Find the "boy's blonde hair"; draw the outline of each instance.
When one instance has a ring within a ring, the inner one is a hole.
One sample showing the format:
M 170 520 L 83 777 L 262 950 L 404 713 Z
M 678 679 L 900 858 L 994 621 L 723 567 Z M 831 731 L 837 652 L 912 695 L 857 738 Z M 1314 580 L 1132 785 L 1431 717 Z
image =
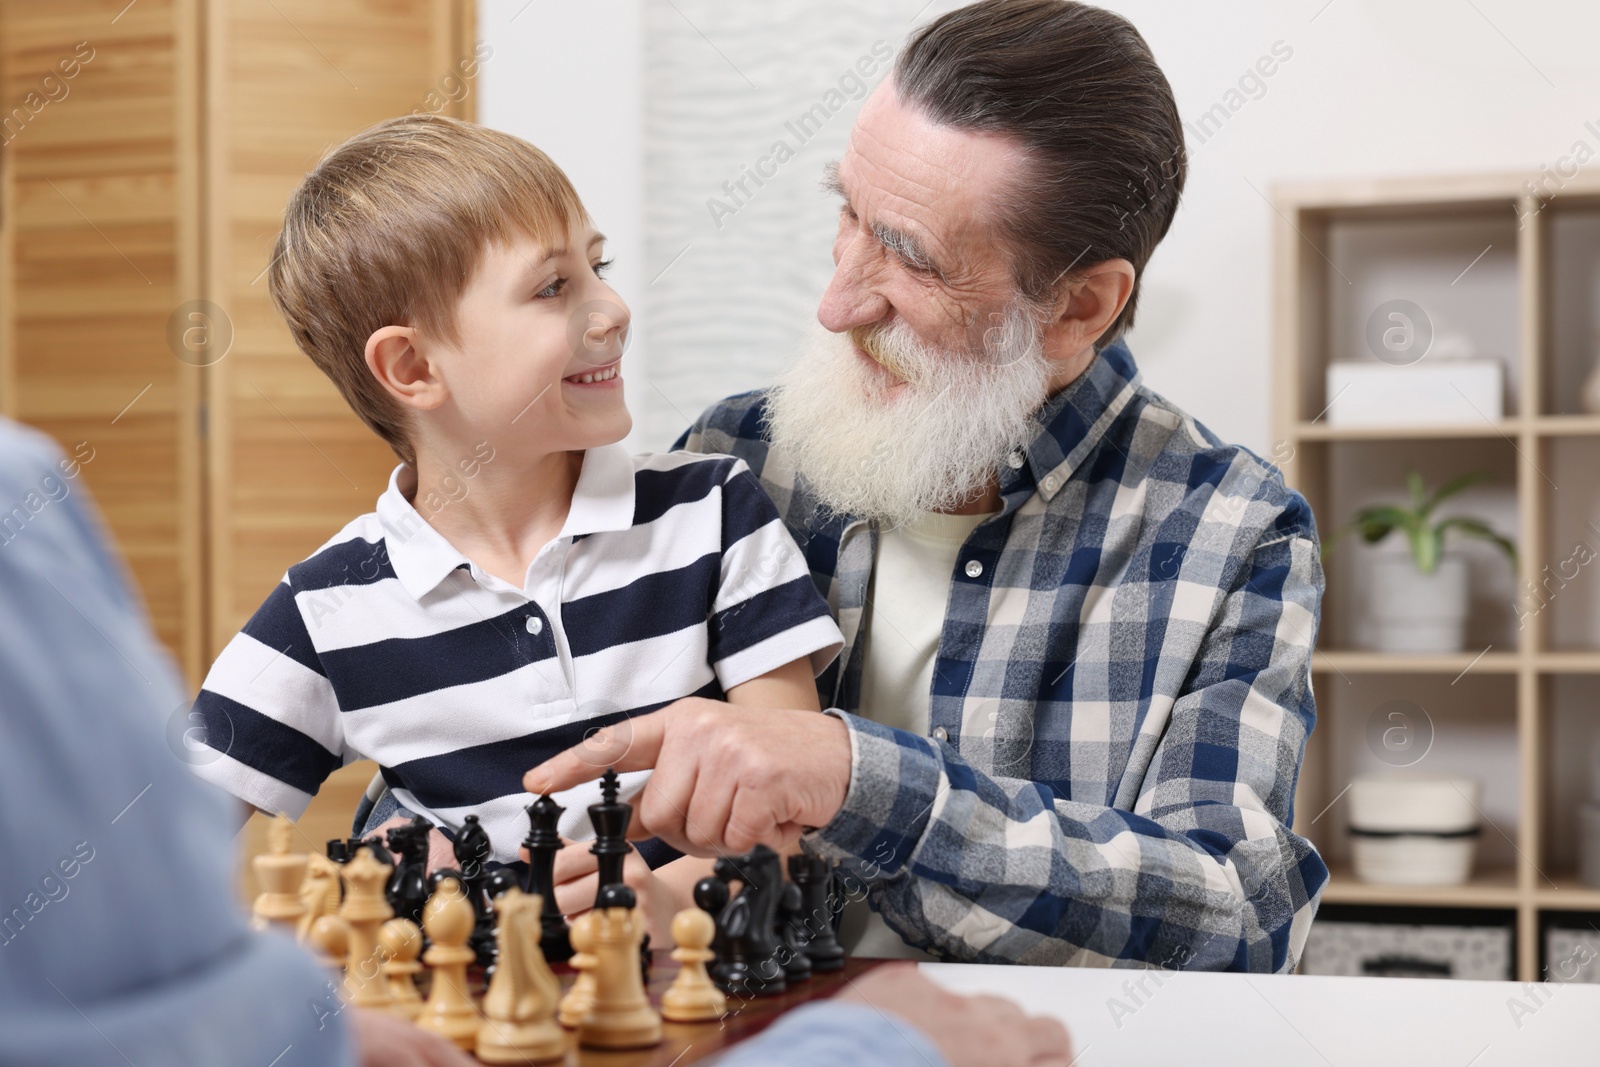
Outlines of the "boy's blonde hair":
M 432 337 L 458 343 L 454 309 L 488 246 L 526 236 L 548 245 L 567 241 L 572 223 L 588 217 L 567 176 L 540 149 L 512 135 L 448 117 L 420 115 L 384 121 L 331 150 L 291 196 L 269 270 L 269 292 L 300 348 L 331 378 L 352 408 L 407 464 L 416 465 L 404 410 L 367 368 L 363 352 L 371 334 L 386 325 L 409 325 Z

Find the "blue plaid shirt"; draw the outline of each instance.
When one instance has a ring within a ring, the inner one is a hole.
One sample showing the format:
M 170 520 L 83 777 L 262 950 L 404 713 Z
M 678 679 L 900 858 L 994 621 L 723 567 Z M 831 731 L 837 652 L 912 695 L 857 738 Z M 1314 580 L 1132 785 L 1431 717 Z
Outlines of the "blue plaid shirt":
M 1122 342 L 1105 347 L 1083 376 L 1043 405 L 1032 442 L 1000 467 L 1001 512 L 976 527 L 957 558 L 930 691 L 930 738 L 887 727 L 858 712 L 864 650 L 862 624 L 878 537 L 874 523 L 820 509 L 804 478 L 764 438 L 765 394 L 737 395 L 707 410 L 676 446 L 744 458 L 777 504 L 844 632 L 845 649 L 818 682 L 823 700 L 851 731 L 854 772 L 843 809 L 807 846 L 862 870 L 869 902 L 910 944 L 958 960 L 1282 972 L 1297 965 L 1328 871 L 1311 844 L 1291 831 L 1296 775 L 1316 716 L 1309 668 L 1324 585 L 1313 513 L 1275 468 L 1246 449 L 1229 445 L 1144 385 Z

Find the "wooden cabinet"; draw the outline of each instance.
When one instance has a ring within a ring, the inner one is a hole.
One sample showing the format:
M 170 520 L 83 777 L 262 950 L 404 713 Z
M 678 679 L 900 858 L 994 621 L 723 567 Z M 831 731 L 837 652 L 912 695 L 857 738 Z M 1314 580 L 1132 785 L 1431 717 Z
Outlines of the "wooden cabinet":
M 130 567 L 160 637 L 174 653 L 192 693 L 215 656 L 292 564 L 310 554 L 350 519 L 372 508 L 396 460 L 296 346 L 270 303 L 264 273 L 290 191 L 328 148 L 379 120 L 420 110 L 471 119 L 475 111 L 474 3 L 464 0 L 0 0 L 0 373 L 0 412 L 45 431 L 85 462 L 81 471 Z M 350 813 L 373 768 L 361 762 L 336 773 L 299 823 L 302 850 L 348 833 Z M 262 846 L 264 820 L 256 817 L 244 837 L 244 859 Z
M 329 147 L 376 121 L 417 110 L 472 117 L 476 93 L 472 0 L 54 0 L 0 0 L 0 142 L 0 412 L 51 433 L 69 452 L 84 441 L 93 454 L 83 473 L 126 557 L 162 640 L 173 650 L 191 687 L 291 563 L 307 555 L 356 514 L 371 509 L 395 460 L 292 341 L 270 304 L 264 275 L 284 204 L 299 179 Z

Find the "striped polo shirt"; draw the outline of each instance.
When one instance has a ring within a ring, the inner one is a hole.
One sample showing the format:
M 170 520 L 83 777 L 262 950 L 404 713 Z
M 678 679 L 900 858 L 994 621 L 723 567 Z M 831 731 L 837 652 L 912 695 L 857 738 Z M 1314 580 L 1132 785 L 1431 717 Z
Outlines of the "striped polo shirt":
M 531 560 L 521 589 L 482 570 L 423 519 L 407 498 L 399 466 L 373 512 L 358 517 L 309 558 L 295 565 L 214 663 L 193 708 L 202 715 L 208 750 L 191 761 L 201 776 L 262 810 L 299 817 L 326 777 L 345 762 L 372 758 L 400 804 L 451 831 L 477 813 L 494 843 L 495 860 L 512 863 L 527 829 L 522 774 L 601 727 L 693 695 L 720 698 L 730 689 L 802 657 L 820 674 L 841 648 L 842 637 L 776 509 L 742 460 L 680 452 L 634 456 L 614 445 L 587 450 L 564 528 Z M 561 828 L 571 836 L 587 836 L 586 806 L 600 798 L 591 782 L 557 796 L 568 809 Z M 625 796 L 638 791 L 649 771 L 624 775 Z

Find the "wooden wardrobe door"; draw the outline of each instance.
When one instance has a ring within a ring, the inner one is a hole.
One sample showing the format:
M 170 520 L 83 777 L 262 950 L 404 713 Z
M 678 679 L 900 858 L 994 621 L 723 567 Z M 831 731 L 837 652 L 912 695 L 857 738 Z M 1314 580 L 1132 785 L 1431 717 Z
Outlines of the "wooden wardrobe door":
M 92 490 L 141 591 L 159 636 L 175 653 L 192 684 L 203 670 L 201 452 L 197 416 L 204 372 L 169 335 L 169 321 L 182 303 L 200 295 L 198 220 L 193 208 L 199 196 L 197 0 L 0 0 L 0 230 L 0 411 L 51 435 L 82 462 L 76 481 Z M 8 535 L 26 536 L 24 515 L 13 515 Z

